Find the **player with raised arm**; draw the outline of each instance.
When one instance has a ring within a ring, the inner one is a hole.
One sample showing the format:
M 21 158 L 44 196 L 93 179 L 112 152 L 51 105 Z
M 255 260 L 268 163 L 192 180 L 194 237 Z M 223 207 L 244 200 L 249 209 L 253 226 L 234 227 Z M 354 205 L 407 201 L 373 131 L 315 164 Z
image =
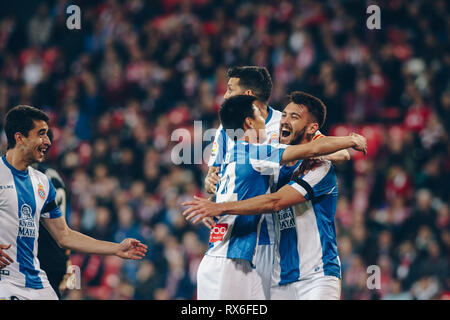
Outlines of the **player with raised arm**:
M 189 220 L 193 219 L 196 224 L 201 218 L 225 215 L 240 215 L 245 216 L 269 212 L 274 212 L 277 247 L 272 278 L 271 299 L 340 299 L 340 289 L 341 268 L 338 256 L 334 220 L 337 198 L 337 181 L 331 161 L 323 160 L 317 168 L 306 173 L 302 172 L 301 161 L 284 166 L 280 171 L 277 187 L 279 191 L 238 202 L 215 203 L 199 198 L 182 204 L 192 206 L 182 214 Z M 281 122 L 280 137 L 281 142 L 287 144 L 307 144 L 313 139 L 315 131 L 322 126 L 326 118 L 326 108 L 320 100 L 304 92 L 293 92 L 290 96 L 290 102 L 284 110 Z
M 266 140 L 265 121 L 259 110 L 254 104 L 255 98 L 248 95 L 238 95 L 226 99 L 220 109 L 219 114 L 221 122 L 226 133 L 235 143 L 227 148 L 225 158 L 220 168 L 220 179 L 216 194 L 216 203 L 249 199 L 269 192 L 271 184 L 278 177 L 280 164 L 331 153 L 335 151 L 352 147 L 362 151 L 366 149 L 366 143 L 364 138 L 357 134 L 345 137 L 323 137 L 307 144 L 292 146 L 273 144 L 257 144 Z M 258 215 L 239 216 L 225 215 L 218 218 L 217 222 L 210 235 L 209 247 L 198 269 L 197 282 L 198 299 L 266 299 L 262 287 L 261 277 L 254 268 L 256 247 L 260 229 L 262 216 Z
M 228 78 L 227 89 L 224 99 L 237 95 L 242 94 L 250 95 L 256 98 L 254 105 L 259 109 L 262 116 L 265 120 L 266 132 L 266 140 L 261 142 L 268 143 L 279 143 L 280 126 L 281 112 L 272 108 L 268 104 L 271 94 L 273 85 L 270 74 L 266 68 L 255 66 L 242 66 L 230 68 L 227 73 Z M 258 247 L 256 259 L 258 263 L 256 268 L 263 280 L 263 288 L 267 299 L 270 299 L 270 289 L 275 241 L 273 221 L 270 213 L 265 215 L 261 224 L 261 231 L 258 241 Z M 218 172 L 221 164 L 225 158 L 227 148 L 233 145 L 235 142 L 227 136 L 221 124 L 216 133 L 211 155 L 208 164 L 209 168 L 208 173 L 205 179 L 205 188 L 208 193 L 215 194 L 217 185 L 219 178 Z M 341 150 L 323 157 L 330 160 L 335 164 L 344 162 L 349 160 L 350 156 L 347 150 Z M 206 218 L 202 221 L 208 226 L 212 224 L 211 221 Z M 322 136 L 317 130 L 315 138 Z
M 20 105 L 11 109 L 6 115 L 5 128 L 8 143 L 6 155 L 2 156 L 0 160 L 0 276 L 0 298 L 7 299 L 58 299 L 47 278 L 45 272 L 41 269 L 37 254 L 38 225 L 41 218 L 51 235 L 61 247 L 86 253 L 113 255 L 126 259 L 140 260 L 144 257 L 147 250 L 147 246 L 134 239 L 126 239 L 120 243 L 97 240 L 70 229 L 67 225 L 60 209 L 56 204 L 56 190 L 47 175 L 29 166 L 34 163 L 43 161 L 46 153 L 51 144 L 47 134 L 49 118 L 45 113 L 34 107 Z

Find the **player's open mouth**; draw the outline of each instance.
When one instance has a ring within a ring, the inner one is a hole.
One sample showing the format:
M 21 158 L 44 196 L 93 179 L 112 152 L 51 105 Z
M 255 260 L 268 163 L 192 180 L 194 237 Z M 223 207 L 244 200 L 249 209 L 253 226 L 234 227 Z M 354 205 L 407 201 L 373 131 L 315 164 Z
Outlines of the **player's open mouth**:
M 285 137 L 289 137 L 291 134 L 291 130 L 288 128 L 282 128 L 281 131 L 281 136 L 285 138 Z
M 45 156 L 46 153 L 48 149 L 46 146 L 41 146 L 43 147 L 38 147 L 38 151 L 42 157 Z

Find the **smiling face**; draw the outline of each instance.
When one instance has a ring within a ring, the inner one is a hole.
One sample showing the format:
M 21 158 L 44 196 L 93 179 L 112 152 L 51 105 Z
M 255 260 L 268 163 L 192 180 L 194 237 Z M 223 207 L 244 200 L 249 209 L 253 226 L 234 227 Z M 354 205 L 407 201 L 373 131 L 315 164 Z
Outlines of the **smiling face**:
M 20 149 L 23 154 L 24 159 L 26 163 L 30 164 L 38 162 L 43 162 L 45 158 L 45 155 L 51 145 L 50 140 L 48 136 L 48 124 L 43 120 L 33 120 L 34 126 L 28 133 L 28 137 L 20 133 L 16 133 L 18 136 L 20 142 L 17 143 L 17 147 Z
M 307 108 L 303 105 L 299 105 L 292 102 L 287 105 L 283 111 L 282 116 L 280 122 L 280 143 L 285 144 L 296 145 L 302 142 L 306 135 L 313 135 L 318 127 L 317 123 L 310 121 L 310 116 Z

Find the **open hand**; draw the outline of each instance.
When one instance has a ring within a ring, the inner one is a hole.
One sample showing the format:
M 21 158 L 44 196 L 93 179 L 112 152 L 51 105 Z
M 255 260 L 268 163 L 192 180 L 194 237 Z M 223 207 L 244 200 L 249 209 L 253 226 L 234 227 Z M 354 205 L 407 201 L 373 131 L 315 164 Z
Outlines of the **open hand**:
M 201 221 L 205 223 L 204 219 L 210 217 L 219 215 L 223 213 L 220 208 L 220 204 L 215 203 L 209 200 L 195 196 L 193 200 L 182 203 L 183 206 L 191 206 L 182 213 L 188 221 L 191 220 L 195 224 Z
M 147 251 L 147 246 L 143 244 L 139 241 L 135 239 L 128 238 L 120 242 L 118 252 L 117 250 L 116 255 L 124 259 L 141 260 L 145 255 Z

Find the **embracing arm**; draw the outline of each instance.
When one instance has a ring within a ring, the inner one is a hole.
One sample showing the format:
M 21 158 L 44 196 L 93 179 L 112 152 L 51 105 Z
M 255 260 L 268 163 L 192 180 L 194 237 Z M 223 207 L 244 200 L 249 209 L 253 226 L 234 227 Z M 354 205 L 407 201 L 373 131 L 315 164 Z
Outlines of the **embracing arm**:
M 51 219 L 44 219 L 44 225 L 55 240 L 61 247 L 85 253 L 107 255 L 116 255 L 122 258 L 138 260 L 145 256 L 145 252 L 147 251 L 147 246 L 134 239 L 126 239 L 120 243 L 115 243 L 107 241 L 98 240 L 71 229 L 67 225 L 63 217 Z
M 281 160 L 281 163 L 287 163 L 306 158 L 316 157 L 332 153 L 344 149 L 351 148 L 366 153 L 367 148 L 366 139 L 358 134 L 353 133 L 348 136 L 334 137 L 327 136 L 305 144 L 293 145 L 288 146 L 283 153 Z
M 217 216 L 223 214 L 245 215 L 249 215 L 274 212 L 291 206 L 306 201 L 306 199 L 299 192 L 287 184 L 275 193 L 262 195 L 249 199 L 239 201 L 220 203 L 215 203 L 205 199 L 197 197 L 193 198 L 195 199 L 181 204 L 191 207 L 182 213 L 188 220 L 192 220 L 193 223 L 196 223 L 207 217 Z

